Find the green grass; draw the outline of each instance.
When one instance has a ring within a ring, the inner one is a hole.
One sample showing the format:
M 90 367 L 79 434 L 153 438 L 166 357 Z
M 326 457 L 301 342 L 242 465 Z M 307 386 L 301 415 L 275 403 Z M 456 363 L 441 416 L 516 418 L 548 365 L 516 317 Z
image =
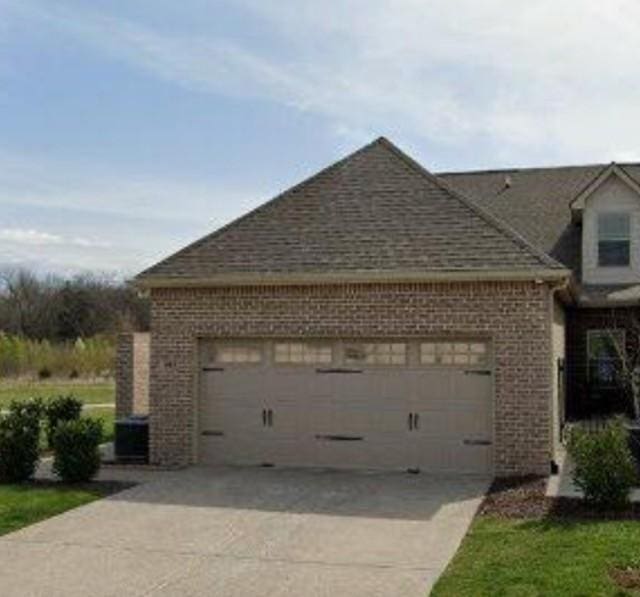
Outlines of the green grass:
M 39 488 L 28 485 L 0 485 L 0 535 L 12 532 L 26 526 L 76 507 L 86 504 L 102 497 L 98 492 L 84 490 L 65 487 L 53 487 Z
M 93 418 L 99 418 L 103 421 L 104 441 L 109 442 L 114 440 L 114 432 L 115 412 L 114 408 L 94 408 L 90 409 L 86 409 L 82 412 L 84 416 L 89 416 Z
M 491 517 L 477 517 L 474 522 L 461 547 L 432 592 L 433 597 L 472 597 L 605 596 L 640 595 L 640 591 L 630 592 L 618 588 L 608 575 L 612 566 L 640 566 L 640 523 L 636 521 L 563 521 L 551 519 L 541 520 L 508 520 Z
M 38 381 L 13 379 L 0 380 L 0 409 L 7 407 L 12 400 L 26 400 L 33 397 L 40 397 L 46 400 L 61 395 L 72 394 L 87 404 L 110 404 L 114 406 L 85 409 L 83 415 L 102 419 L 105 433 L 105 441 L 113 441 L 115 412 L 115 386 L 113 381 L 96 382 L 81 380 L 68 381 L 52 380 Z
M 106 381 L 96 382 L 81 380 L 50 380 L 40 381 L 13 379 L 0 380 L 0 409 L 7 407 L 12 400 L 24 400 L 34 397 L 40 397 L 46 399 L 62 395 L 72 394 L 87 404 L 115 403 L 115 385 L 113 381 Z

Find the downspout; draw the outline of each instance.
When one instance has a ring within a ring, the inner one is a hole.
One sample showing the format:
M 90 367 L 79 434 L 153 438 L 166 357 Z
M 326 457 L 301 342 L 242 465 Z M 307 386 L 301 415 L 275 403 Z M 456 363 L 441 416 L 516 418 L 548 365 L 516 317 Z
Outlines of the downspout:
M 555 298 L 557 293 L 564 291 L 570 291 L 571 278 L 568 276 L 559 282 L 550 286 L 549 301 L 549 341 L 551 364 L 550 370 L 551 392 L 552 390 L 549 406 L 551 426 L 551 432 L 550 436 L 551 440 L 550 451 L 551 455 L 550 466 L 550 471 L 552 475 L 558 474 L 559 469 L 559 465 L 556 459 L 556 441 L 559 441 L 560 426 L 559 409 L 560 388 L 555 386 L 557 380 L 554 344 Z M 564 333 L 565 335 L 564 343 L 565 365 L 566 367 L 566 354 L 567 350 L 566 335 L 566 315 L 565 317 Z M 555 395 L 555 410 L 554 407 L 554 393 Z M 566 394 L 564 398 L 566 401 Z

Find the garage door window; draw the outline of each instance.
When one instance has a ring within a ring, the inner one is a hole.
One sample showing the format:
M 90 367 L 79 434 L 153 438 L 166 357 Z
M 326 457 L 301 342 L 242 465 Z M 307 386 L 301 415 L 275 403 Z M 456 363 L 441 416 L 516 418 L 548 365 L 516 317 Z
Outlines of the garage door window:
M 488 362 L 488 348 L 486 343 L 478 342 L 427 342 L 420 345 L 420 361 L 422 365 L 486 365 Z
M 249 344 L 217 344 L 213 346 L 213 359 L 216 363 L 225 364 L 241 363 L 250 364 L 260 363 L 262 360 L 262 350 L 259 345 Z
M 333 359 L 332 346 L 327 344 L 295 342 L 289 342 L 287 343 L 276 343 L 274 350 L 274 359 L 277 364 L 331 364 Z
M 352 343 L 345 346 L 345 360 L 347 364 L 362 365 L 405 365 L 407 348 L 405 343 Z

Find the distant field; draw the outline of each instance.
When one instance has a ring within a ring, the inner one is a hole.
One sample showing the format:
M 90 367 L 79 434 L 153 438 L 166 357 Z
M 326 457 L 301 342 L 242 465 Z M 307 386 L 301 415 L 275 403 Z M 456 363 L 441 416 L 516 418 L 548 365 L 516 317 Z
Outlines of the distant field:
M 35 397 L 46 399 L 62 395 L 72 394 L 87 404 L 115 404 L 115 385 L 113 381 L 101 381 L 97 382 L 81 380 L 51 380 L 41 381 L 13 379 L 0 380 L 0 409 L 6 408 L 11 400 L 23 400 Z

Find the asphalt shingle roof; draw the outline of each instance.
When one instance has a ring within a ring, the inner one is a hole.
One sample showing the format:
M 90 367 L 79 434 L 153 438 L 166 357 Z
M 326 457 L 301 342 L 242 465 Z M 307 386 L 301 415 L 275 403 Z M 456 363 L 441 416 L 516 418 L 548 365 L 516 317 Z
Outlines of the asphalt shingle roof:
M 428 272 L 562 269 L 561 265 L 498 219 L 500 213 L 491 197 L 497 183 L 495 178 L 445 176 L 442 180 L 429 173 L 382 137 L 230 224 L 203 238 L 140 274 L 138 281 L 196 279 L 206 279 L 227 274 L 310 274 L 364 272 Z M 489 213 L 450 188 L 444 180 L 448 180 L 463 192 L 486 188 L 482 201 Z
M 589 185 L 609 164 L 596 164 L 581 166 L 500 170 L 479 172 L 441 173 L 437 175 L 455 188 L 471 197 L 481 206 L 514 228 L 532 244 L 569 268 L 579 275 L 581 259 L 581 232 L 579 227 L 572 222 L 570 204 L 575 197 Z M 640 164 L 617 164 L 635 180 L 640 179 Z M 511 182 L 508 188 L 505 183 L 507 176 Z

